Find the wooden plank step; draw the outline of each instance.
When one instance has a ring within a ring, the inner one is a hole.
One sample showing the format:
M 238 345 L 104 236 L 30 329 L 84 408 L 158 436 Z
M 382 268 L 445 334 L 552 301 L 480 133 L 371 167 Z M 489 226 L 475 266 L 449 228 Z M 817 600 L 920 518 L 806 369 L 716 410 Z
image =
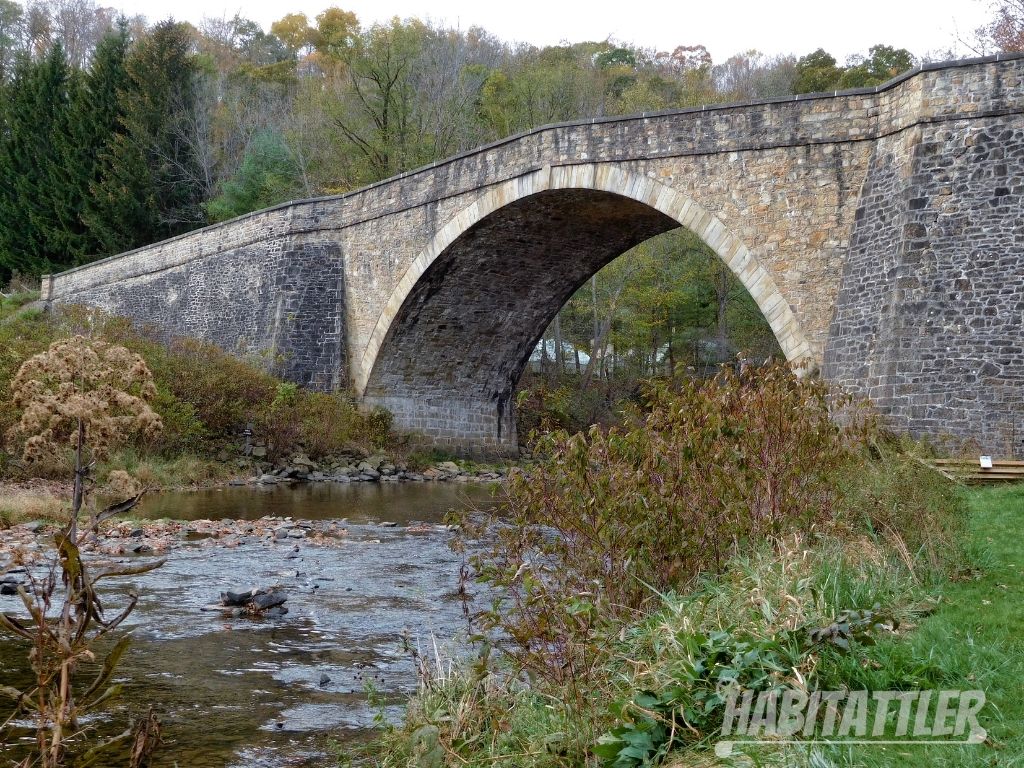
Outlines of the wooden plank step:
M 932 460 L 935 467 L 949 476 L 970 485 L 1024 481 L 1024 461 L 1006 460 L 992 460 L 992 468 L 982 468 L 978 459 L 974 458 L 948 458 Z
M 995 465 L 991 468 L 970 467 L 958 466 L 951 466 L 947 465 L 943 468 L 947 471 L 967 473 L 984 473 L 999 472 L 1017 474 L 1024 474 L 1024 468 L 1016 467 L 1002 467 Z
M 979 462 L 977 458 L 972 459 L 934 459 L 933 463 L 938 465 L 951 466 L 963 465 L 979 468 Z M 999 466 L 1010 467 L 1020 467 L 1024 468 L 1024 461 L 1000 460 L 993 460 L 993 467 Z

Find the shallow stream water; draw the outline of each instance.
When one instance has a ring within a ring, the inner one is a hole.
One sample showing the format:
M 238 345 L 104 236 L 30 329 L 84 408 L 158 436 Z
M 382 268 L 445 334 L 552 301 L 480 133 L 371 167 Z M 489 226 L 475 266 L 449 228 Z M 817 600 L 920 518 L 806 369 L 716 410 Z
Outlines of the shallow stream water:
M 461 559 L 447 547 L 451 533 L 439 524 L 449 508 L 489 503 L 489 487 L 472 484 L 414 483 L 368 484 L 311 484 L 294 487 L 234 488 L 154 495 L 141 509 L 142 516 L 184 519 L 257 519 L 266 515 L 289 516 L 296 520 L 343 519 L 348 532 L 339 546 L 328 548 L 306 543 L 253 538 L 237 548 L 203 547 L 197 541 L 172 548 L 164 566 L 148 574 L 119 581 L 118 591 L 133 587 L 142 597 L 127 623 L 135 638 L 117 673 L 125 686 L 119 726 L 128 712 L 142 715 L 151 704 L 163 723 L 165 743 L 153 765 L 201 768 L 227 766 L 333 766 L 337 750 L 363 737 L 379 712 L 394 719 L 418 681 L 409 645 L 432 651 L 435 640 L 445 656 L 460 654 L 466 625 L 457 591 Z M 199 610 L 218 600 L 220 591 L 279 585 L 288 595 L 288 614 L 277 619 L 237 618 Z M 23 649 L 5 638 L 0 641 L 0 682 L 23 683 L 28 672 Z M 18 597 L 0 597 L 0 610 L 18 613 Z M 11 758 L 16 747 L 0 745 L 0 766 Z M 385 705 L 369 704 L 368 690 L 381 692 Z M 122 597 L 114 592 L 107 597 L 114 608 Z M 0 722 L 7 716 L 0 702 Z

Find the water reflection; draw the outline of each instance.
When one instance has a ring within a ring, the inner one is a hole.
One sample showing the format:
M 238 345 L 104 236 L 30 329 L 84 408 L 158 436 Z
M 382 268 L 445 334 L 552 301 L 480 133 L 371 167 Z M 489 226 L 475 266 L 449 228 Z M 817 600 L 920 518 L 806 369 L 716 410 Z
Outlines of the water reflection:
M 317 520 L 345 518 L 357 523 L 387 520 L 403 523 L 440 521 L 447 510 L 470 503 L 487 503 L 491 495 L 491 486 L 477 483 L 407 483 L 315 483 L 219 488 L 180 493 L 157 494 L 146 499 L 140 508 L 139 515 L 155 519 L 163 517 L 185 520 L 230 518 L 251 520 L 266 516 L 291 516 L 297 519 Z

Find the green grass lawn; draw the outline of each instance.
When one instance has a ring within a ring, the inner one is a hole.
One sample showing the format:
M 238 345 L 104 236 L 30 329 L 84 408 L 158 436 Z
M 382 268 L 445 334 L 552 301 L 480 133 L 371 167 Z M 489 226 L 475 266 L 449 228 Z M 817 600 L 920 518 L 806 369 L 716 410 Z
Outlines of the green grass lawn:
M 1014 485 L 968 491 L 971 513 L 970 535 L 980 563 L 976 573 L 944 586 L 939 592 L 941 600 L 936 611 L 903 639 L 878 644 L 868 655 L 879 666 L 859 674 L 869 688 L 884 689 L 892 682 L 918 682 L 921 688 L 971 690 L 983 690 L 987 701 L 979 720 L 990 736 L 982 745 L 910 747 L 875 745 L 802 751 L 783 758 L 786 765 L 831 766 L 1024 766 L 1024 485 Z M 764 755 L 767 763 L 778 764 L 779 755 Z
M 941 681 L 946 688 L 976 688 L 985 691 L 987 702 L 981 722 L 989 733 L 989 742 L 983 746 L 931 748 L 916 755 L 915 765 L 972 766 L 1024 766 L 1024 486 L 1017 485 L 973 490 L 969 496 L 972 512 L 970 532 L 978 549 L 986 555 L 976 578 L 950 584 L 943 592 L 939 610 L 925 621 L 911 639 L 915 655 L 933 660 L 945 672 Z

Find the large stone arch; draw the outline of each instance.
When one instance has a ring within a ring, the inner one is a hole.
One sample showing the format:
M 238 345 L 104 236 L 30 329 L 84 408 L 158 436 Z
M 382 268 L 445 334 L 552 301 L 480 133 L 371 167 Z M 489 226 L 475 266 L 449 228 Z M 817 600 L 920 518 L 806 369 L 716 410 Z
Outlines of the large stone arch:
M 612 216 L 613 220 L 589 225 L 593 235 L 607 233 L 591 266 L 578 265 L 562 287 L 533 286 L 541 302 L 556 308 L 591 274 L 620 253 L 651 236 L 684 225 L 707 243 L 725 262 L 750 293 L 767 320 L 788 360 L 799 363 L 810 356 L 812 350 L 793 312 L 768 271 L 733 233 L 695 200 L 654 179 L 606 165 L 582 164 L 544 168 L 491 188 L 444 225 L 404 272 L 383 308 L 360 359 L 353 361 L 353 386 L 365 402 L 390 407 L 400 427 L 421 431 L 436 441 L 456 445 L 514 449 L 515 435 L 508 422 L 511 412 L 508 399 L 525 362 L 524 347 L 532 348 L 547 322 L 536 329 L 545 309 L 536 318 L 523 306 L 523 335 L 509 361 L 488 375 L 501 381 L 484 386 L 485 392 L 468 392 L 464 381 L 444 392 L 444 377 L 451 372 L 437 359 L 431 371 L 417 354 L 430 355 L 431 350 L 401 349 L 403 343 L 416 348 L 424 339 L 422 328 L 415 337 L 409 329 L 417 323 L 424 304 L 437 294 L 451 266 L 443 263 L 445 257 L 474 237 L 491 237 L 492 258 L 500 261 L 505 240 L 519 240 L 515 226 L 500 221 L 503 215 L 524 227 L 523 218 L 552 216 L 540 238 L 564 243 L 572 226 L 588 228 L 574 221 L 565 229 L 558 227 L 560 204 L 570 216 L 593 217 Z M 459 310 L 445 309 L 443 314 L 434 313 L 434 334 L 452 330 L 435 318 L 450 318 Z M 460 348 L 452 367 L 473 365 L 473 353 Z M 531 243 L 535 257 L 544 243 Z M 460 326 L 462 341 L 471 332 Z M 484 235 L 487 226 L 496 231 Z M 430 386 L 438 387 L 434 398 Z

